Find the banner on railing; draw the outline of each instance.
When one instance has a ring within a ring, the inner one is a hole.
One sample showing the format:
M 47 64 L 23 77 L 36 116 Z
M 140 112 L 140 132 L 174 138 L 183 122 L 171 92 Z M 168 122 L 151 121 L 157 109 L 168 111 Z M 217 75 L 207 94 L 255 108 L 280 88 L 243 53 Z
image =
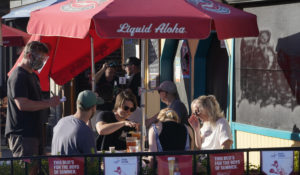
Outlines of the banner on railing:
M 210 154 L 209 158 L 210 163 L 211 173 L 212 175 L 227 174 L 244 174 L 244 156 L 243 152 L 237 152 L 233 153 L 229 153 L 215 154 Z
M 138 159 L 139 158 L 130 156 L 131 157 L 105 157 L 104 160 L 104 169 L 105 175 L 137 175 L 138 173 Z
M 171 155 L 167 156 L 157 156 L 158 175 L 181 175 L 192 175 L 193 167 L 192 159 L 192 155 Z
M 68 157 L 63 158 L 59 157 L 60 158 L 55 158 L 51 157 L 53 158 L 48 158 L 49 166 L 49 174 L 52 175 L 84 175 L 84 158 L 82 157 L 72 157 L 66 158 Z
M 262 162 L 262 170 L 265 174 L 270 175 L 288 175 L 292 173 L 294 165 L 294 156 L 293 151 L 263 151 L 261 152 Z

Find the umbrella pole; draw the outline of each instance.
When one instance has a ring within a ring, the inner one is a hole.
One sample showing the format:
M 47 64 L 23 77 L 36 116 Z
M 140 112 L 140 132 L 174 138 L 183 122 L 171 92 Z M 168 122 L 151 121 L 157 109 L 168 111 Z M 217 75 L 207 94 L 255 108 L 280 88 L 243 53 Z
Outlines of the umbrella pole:
M 94 43 L 93 38 L 94 37 L 90 36 L 91 46 L 91 81 L 92 91 L 95 92 L 95 70 L 94 55 Z
M 146 116 L 145 105 L 146 101 L 145 94 L 146 93 L 145 86 L 145 60 L 146 50 L 145 52 L 146 46 L 146 39 L 142 39 L 141 42 L 141 81 L 142 79 L 141 84 L 140 92 L 141 98 L 141 103 L 140 105 L 142 109 L 142 125 L 141 130 L 142 134 L 141 141 L 141 151 L 144 152 L 145 146 L 146 131 L 145 120 Z

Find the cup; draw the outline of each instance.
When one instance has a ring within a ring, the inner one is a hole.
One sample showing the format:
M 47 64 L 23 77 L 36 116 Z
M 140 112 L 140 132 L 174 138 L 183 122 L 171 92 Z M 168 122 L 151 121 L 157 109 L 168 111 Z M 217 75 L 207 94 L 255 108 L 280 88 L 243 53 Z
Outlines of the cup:
M 168 157 L 168 163 L 169 175 L 174 175 L 174 169 L 175 161 L 175 157 Z
M 141 132 L 136 131 L 138 132 L 131 131 L 130 133 L 132 137 L 136 137 L 139 141 L 140 140 L 141 134 Z
M 137 146 L 129 146 L 129 152 L 138 152 L 139 147 Z
M 116 152 L 115 151 L 115 147 L 114 146 L 110 146 L 112 147 L 109 147 L 109 151 L 112 153 Z
M 129 147 L 130 146 L 139 146 L 139 140 L 137 140 L 137 137 L 126 137 L 126 148 L 127 152 L 130 152 Z

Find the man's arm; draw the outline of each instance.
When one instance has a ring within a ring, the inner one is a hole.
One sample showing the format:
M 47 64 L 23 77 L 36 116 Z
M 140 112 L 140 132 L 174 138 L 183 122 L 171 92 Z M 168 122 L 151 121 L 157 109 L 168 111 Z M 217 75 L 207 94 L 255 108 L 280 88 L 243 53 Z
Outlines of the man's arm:
M 95 82 L 98 82 L 100 78 L 101 78 L 108 66 L 107 62 L 106 64 L 105 62 L 102 67 L 95 75 Z
M 34 101 L 27 98 L 22 97 L 16 98 L 14 100 L 18 109 L 21 111 L 35 111 L 57 106 L 59 103 L 60 105 L 60 100 L 59 96 L 55 96 L 51 98 L 46 100 L 38 101 Z
M 158 120 L 157 121 L 158 114 L 159 113 L 156 114 L 150 118 L 146 119 L 145 124 L 147 129 L 148 128 L 152 125 L 152 124 L 157 122 Z

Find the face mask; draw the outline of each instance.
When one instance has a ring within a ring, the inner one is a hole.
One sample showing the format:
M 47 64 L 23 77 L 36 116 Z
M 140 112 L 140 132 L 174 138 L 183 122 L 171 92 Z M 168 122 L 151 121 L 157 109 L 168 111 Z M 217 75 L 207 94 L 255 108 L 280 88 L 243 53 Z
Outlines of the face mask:
M 44 63 L 42 56 L 33 54 L 30 55 L 32 55 L 32 59 L 30 60 L 30 64 L 32 68 L 33 69 L 39 72 L 41 71 L 41 67 L 42 69 L 44 65 L 45 65 L 46 61 Z

